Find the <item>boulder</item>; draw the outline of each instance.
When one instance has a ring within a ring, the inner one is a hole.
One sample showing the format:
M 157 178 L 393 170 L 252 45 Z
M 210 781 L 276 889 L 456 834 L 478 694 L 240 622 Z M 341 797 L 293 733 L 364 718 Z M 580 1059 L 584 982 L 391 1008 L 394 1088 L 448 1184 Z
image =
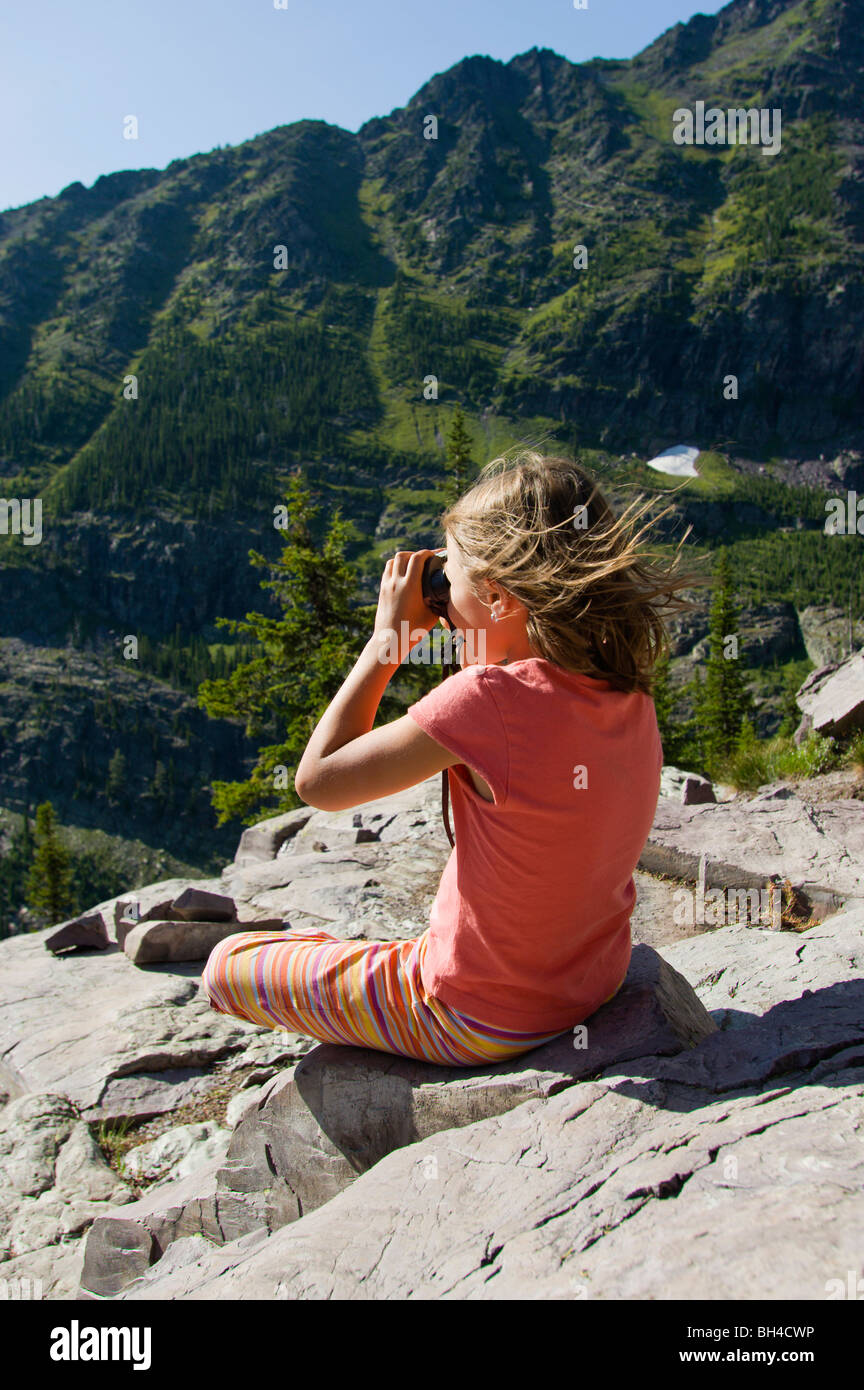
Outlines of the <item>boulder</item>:
M 795 741 L 800 744 L 810 729 L 825 736 L 846 735 L 864 728 L 864 648 L 837 665 L 830 664 L 811 673 L 797 692 L 796 699 L 804 717 L 795 734 Z
M 456 1129 L 507 1111 L 535 1097 L 551 1096 L 617 1061 L 644 1055 L 671 1055 L 696 1045 L 717 1029 L 686 981 L 647 945 L 634 947 L 627 979 L 615 998 L 596 1012 L 576 1038 L 570 1029 L 548 1044 L 507 1063 L 475 1068 L 447 1068 L 364 1049 L 325 1045 L 317 1047 L 291 1071 L 263 1087 L 236 1126 L 214 1189 L 208 1188 L 212 1219 L 203 1233 L 212 1240 L 215 1224 L 229 1242 L 264 1225 L 271 1232 L 328 1202 L 393 1149 L 411 1145 L 438 1131 Z M 173 1222 L 178 1202 L 169 1184 L 164 1190 L 160 1208 L 155 1193 L 113 1215 L 106 1215 L 89 1238 L 81 1287 L 94 1294 L 110 1285 L 116 1291 L 140 1275 L 142 1242 L 131 1241 L 133 1257 L 127 1261 L 125 1235 L 130 1222 L 141 1221 L 152 1233 L 161 1220 L 158 1250 L 166 1249 L 165 1229 Z M 106 1229 L 116 1220 L 116 1236 Z
M 135 1283 L 174 1242 L 190 1236 L 201 1236 L 220 1245 L 225 1241 L 218 1223 L 216 1196 L 216 1176 L 221 1160 L 217 1159 L 177 1182 L 154 1186 L 142 1199 L 130 1205 L 131 1216 L 126 1220 L 119 1209 L 108 1223 L 93 1224 L 88 1234 L 78 1297 L 85 1299 L 111 1297 Z
M 168 879 L 130 890 L 94 905 L 92 910 L 101 912 L 111 934 L 121 920 L 141 920 L 150 913 L 148 920 L 171 920 L 173 916 L 172 902 L 189 887 L 217 893 L 222 890 L 221 879 L 190 880 L 186 879 Z
M 122 916 L 115 922 L 115 933 L 116 943 L 125 953 L 125 945 L 128 935 L 140 925 L 142 919 Z
M 125 935 L 123 951 L 134 964 L 141 966 L 166 961 L 176 962 L 205 961 L 215 946 L 226 937 L 242 929 L 236 921 L 203 922 L 199 921 L 141 921 Z
M 712 783 L 701 775 L 683 771 L 670 765 L 662 767 L 660 795 L 685 805 L 714 803 L 716 799 Z
M 110 945 L 110 941 L 106 924 L 100 912 L 93 912 L 76 918 L 62 926 L 44 939 L 45 948 L 55 954 L 69 949 L 80 948 L 104 950 Z

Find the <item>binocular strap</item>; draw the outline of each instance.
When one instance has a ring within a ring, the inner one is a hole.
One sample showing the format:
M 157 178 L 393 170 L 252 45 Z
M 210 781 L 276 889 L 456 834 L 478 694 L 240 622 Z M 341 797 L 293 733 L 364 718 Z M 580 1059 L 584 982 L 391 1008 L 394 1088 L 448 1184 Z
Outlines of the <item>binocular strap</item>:
M 449 812 L 449 769 L 443 768 L 441 775 L 441 788 L 442 816 L 445 830 L 451 848 L 455 848 L 455 842 L 450 823 Z M 452 662 L 452 645 L 447 659 L 442 663 L 442 681 L 451 675 L 453 667 Z M 455 630 L 448 616 L 444 614 L 444 619 L 451 633 Z

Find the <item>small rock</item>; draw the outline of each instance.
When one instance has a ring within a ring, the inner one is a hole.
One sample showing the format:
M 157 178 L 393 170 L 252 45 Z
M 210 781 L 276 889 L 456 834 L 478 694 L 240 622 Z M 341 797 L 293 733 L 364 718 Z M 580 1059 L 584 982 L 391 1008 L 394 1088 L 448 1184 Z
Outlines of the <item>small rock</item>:
M 104 950 L 111 944 L 106 925 L 101 913 L 95 912 L 82 916 L 64 924 L 52 935 L 44 940 L 45 947 L 54 954 L 68 949 L 81 948 Z
M 236 922 L 237 912 L 233 898 L 223 895 L 192 888 L 188 888 L 172 902 L 171 907 L 181 920 L 192 922 Z
M 660 795 L 686 805 L 716 803 L 716 798 L 712 783 L 701 775 L 681 770 L 672 766 L 664 766 L 661 773 Z

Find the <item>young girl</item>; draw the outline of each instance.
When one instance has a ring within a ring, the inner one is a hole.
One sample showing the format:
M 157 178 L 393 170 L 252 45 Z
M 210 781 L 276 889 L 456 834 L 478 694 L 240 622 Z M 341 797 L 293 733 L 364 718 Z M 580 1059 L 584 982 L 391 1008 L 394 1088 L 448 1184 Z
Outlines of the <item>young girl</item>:
M 310 805 L 335 812 L 397 792 L 447 769 L 456 843 L 443 873 L 427 930 L 417 939 L 385 943 L 342 941 L 323 932 L 240 932 L 221 941 L 207 962 L 202 981 L 214 1008 L 269 1027 L 289 1029 L 331 1043 L 360 1045 L 446 1065 L 478 1065 L 522 1054 L 583 1022 L 617 993 L 626 976 L 631 953 L 630 920 L 636 897 L 633 873 L 651 828 L 659 792 L 662 751 L 651 690 L 653 666 L 667 639 L 655 601 L 672 610 L 692 606 L 674 593 L 700 577 L 645 562 L 632 528 L 651 503 L 618 520 L 580 465 L 528 451 L 510 462 L 498 459 L 445 515 L 450 621 L 467 638 L 461 652 L 485 652 L 485 664 L 465 665 L 391 724 L 372 729 L 382 694 L 398 666 L 391 634 L 431 629 L 436 620 L 421 593 L 421 572 L 431 551 L 398 552 L 385 566 L 373 632 L 354 668 L 315 729 L 296 771 L 295 790 Z

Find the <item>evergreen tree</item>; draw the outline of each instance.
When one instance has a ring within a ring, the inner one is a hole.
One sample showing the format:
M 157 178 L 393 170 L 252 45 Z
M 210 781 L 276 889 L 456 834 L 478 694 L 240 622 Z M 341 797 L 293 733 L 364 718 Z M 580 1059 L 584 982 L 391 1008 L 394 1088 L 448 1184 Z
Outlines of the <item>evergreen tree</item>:
M 795 668 L 784 674 L 783 690 L 780 705 L 781 723 L 777 731 L 779 736 L 792 737 L 801 722 L 802 712 L 797 702 L 796 696 L 802 682 L 800 674 Z
M 679 767 L 691 771 L 697 771 L 702 761 L 702 755 L 698 739 L 698 729 L 695 718 L 683 719 L 675 704 L 693 693 L 693 682 L 689 682 L 679 693 L 679 701 L 673 703 L 673 692 L 669 675 L 671 656 L 667 651 L 655 662 L 653 696 L 663 751 L 663 764 Z
M 37 807 L 35 833 L 35 852 L 26 883 L 27 905 L 35 912 L 48 917 L 50 925 L 62 920 L 73 909 L 71 856 L 59 837 L 53 805 L 49 800 Z
M 464 417 L 461 407 L 457 404 L 447 442 L 446 464 L 447 484 L 447 502 L 455 501 L 466 491 L 470 474 L 473 470 L 471 455 L 471 441 L 466 429 Z
M 666 743 L 666 732 L 669 728 L 672 704 L 672 698 L 669 677 L 670 655 L 668 651 L 664 651 L 655 662 L 653 684 L 653 697 L 658 725 L 664 746 L 664 761 L 670 761 L 665 755 Z
M 686 688 L 693 702 L 694 712 L 692 718 L 696 755 L 690 770 L 710 777 L 707 759 L 707 727 L 703 714 L 705 703 L 705 682 L 702 669 L 698 666 Z
M 716 776 L 724 758 L 734 751 L 741 733 L 743 721 L 753 711 L 753 699 L 746 684 L 743 665 L 737 651 L 737 632 L 740 613 L 733 596 L 732 576 L 727 552 L 724 547 L 719 553 L 715 574 L 715 585 L 710 618 L 710 653 L 706 667 L 704 686 L 698 691 L 696 716 L 700 730 L 705 764 L 710 776 Z
M 356 573 L 345 557 L 348 528 L 337 511 L 320 546 L 313 538 L 313 528 L 319 509 L 313 505 L 307 483 L 301 474 L 294 474 L 287 491 L 287 526 L 282 530 L 283 550 L 274 562 L 250 550 L 251 564 L 268 572 L 260 587 L 272 593 L 282 613 L 278 618 L 250 612 L 244 621 L 219 619 L 218 624 L 254 639 L 258 654 L 234 668 L 226 679 L 204 681 L 198 692 L 199 703 L 211 718 L 241 718 L 250 737 L 270 736 L 274 741 L 260 747 L 256 764 L 246 781 L 212 783 L 211 794 L 219 825 L 238 817 L 248 824 L 298 805 L 293 783 L 295 769 L 316 724 L 346 677 L 360 648 L 360 613 L 350 607 L 356 590 Z

